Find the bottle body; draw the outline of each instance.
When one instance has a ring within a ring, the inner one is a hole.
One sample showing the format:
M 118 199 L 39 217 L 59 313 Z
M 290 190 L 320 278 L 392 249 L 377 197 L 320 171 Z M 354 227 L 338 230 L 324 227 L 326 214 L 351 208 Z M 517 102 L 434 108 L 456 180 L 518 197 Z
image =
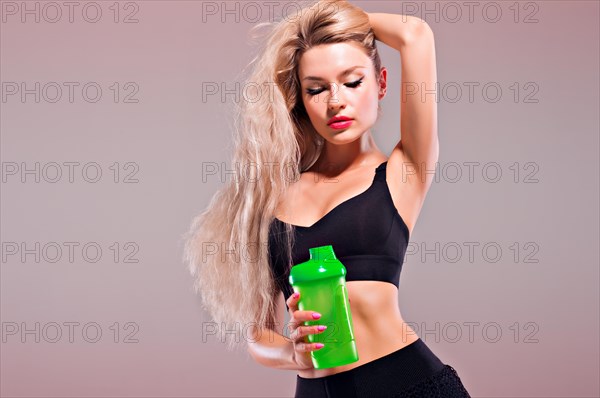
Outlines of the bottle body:
M 323 343 L 324 347 L 311 353 L 313 364 L 316 369 L 322 369 L 345 365 L 359 360 L 354 336 L 351 312 L 345 278 L 346 271 L 344 266 L 335 256 L 333 249 L 330 245 L 310 249 L 311 257 L 309 261 L 296 265 L 292 269 L 290 275 L 290 282 L 295 292 L 300 292 L 300 299 L 298 303 L 299 310 L 312 310 L 320 313 L 321 317 L 317 320 L 304 322 L 306 326 L 317 325 L 326 325 L 327 329 L 321 333 L 308 335 L 307 340 L 312 343 Z

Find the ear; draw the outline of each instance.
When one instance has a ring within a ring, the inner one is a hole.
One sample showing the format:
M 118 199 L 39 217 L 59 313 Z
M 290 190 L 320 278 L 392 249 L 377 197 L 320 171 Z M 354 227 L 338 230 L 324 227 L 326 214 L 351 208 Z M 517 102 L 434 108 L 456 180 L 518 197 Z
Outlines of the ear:
M 379 90 L 378 95 L 378 99 L 381 100 L 385 97 L 387 90 L 387 71 L 385 67 L 381 67 L 380 73 L 378 81 L 378 88 Z

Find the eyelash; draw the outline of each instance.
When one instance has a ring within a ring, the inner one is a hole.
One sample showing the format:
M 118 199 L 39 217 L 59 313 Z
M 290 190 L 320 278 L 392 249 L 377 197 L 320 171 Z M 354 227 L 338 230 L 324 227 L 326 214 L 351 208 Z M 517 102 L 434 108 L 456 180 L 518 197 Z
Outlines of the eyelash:
M 351 88 L 355 88 L 361 85 L 364 78 L 365 77 L 363 77 L 358 80 L 350 83 L 345 84 L 346 86 Z M 312 96 L 320 94 L 324 89 L 307 89 L 306 91 L 308 95 Z

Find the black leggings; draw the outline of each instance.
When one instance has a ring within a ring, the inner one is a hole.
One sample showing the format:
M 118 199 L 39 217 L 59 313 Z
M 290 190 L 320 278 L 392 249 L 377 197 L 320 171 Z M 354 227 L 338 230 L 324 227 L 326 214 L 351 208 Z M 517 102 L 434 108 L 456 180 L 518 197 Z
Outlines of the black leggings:
M 451 366 L 443 363 L 427 346 L 420 338 L 414 342 L 394 352 L 346 371 L 323 377 L 313 378 L 304 378 L 297 375 L 295 398 L 388 398 L 412 397 L 427 398 L 470 398 L 457 373 Z

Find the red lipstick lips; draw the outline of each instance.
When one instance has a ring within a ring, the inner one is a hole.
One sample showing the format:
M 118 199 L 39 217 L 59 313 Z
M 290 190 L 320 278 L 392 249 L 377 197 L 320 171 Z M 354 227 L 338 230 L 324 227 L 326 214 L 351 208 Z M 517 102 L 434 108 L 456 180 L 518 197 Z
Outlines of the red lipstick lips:
M 333 117 L 329 120 L 327 124 L 331 127 L 335 129 L 341 129 L 349 127 L 351 124 L 353 119 L 349 118 L 350 117 L 342 116 L 338 115 Z
M 352 119 L 345 116 L 334 116 L 329 120 L 327 124 L 329 125 L 336 122 L 343 121 L 352 120 Z

